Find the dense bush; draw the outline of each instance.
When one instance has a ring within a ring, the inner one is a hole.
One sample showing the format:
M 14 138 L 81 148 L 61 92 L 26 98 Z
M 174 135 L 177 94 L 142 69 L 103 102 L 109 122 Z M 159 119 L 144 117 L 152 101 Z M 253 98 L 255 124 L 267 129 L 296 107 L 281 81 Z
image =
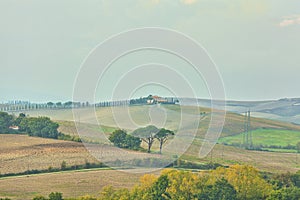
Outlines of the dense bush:
M 136 150 L 140 149 L 141 139 L 137 137 L 135 137 L 131 135 L 127 134 L 125 130 L 116 130 L 109 136 L 109 140 L 116 146 L 120 148 L 126 148 Z
M 13 116 L 8 114 L 9 113 L 4 112 L 0 112 L 0 133 L 9 133 L 10 131 L 9 127 L 12 125 L 13 125 L 14 121 L 14 120 Z
M 59 126 L 58 124 L 50 120 L 50 118 L 46 117 L 40 117 L 34 118 L 36 117 L 32 117 L 28 118 L 23 118 L 21 122 L 20 123 L 19 127 L 21 131 L 25 131 L 30 135 L 28 136 L 33 136 L 46 138 L 50 138 L 57 139 L 59 135 L 58 130 L 57 130 Z
M 59 125 L 55 122 L 51 121 L 50 118 L 46 117 L 26 117 L 26 115 L 22 113 L 16 118 L 14 116 L 4 112 L 0 112 L 0 133 L 7 133 L 20 134 L 22 133 L 27 134 L 31 136 L 56 139 L 72 141 L 77 142 L 82 142 L 81 138 L 78 136 L 74 136 L 68 135 L 58 132 L 58 129 Z M 20 128 L 17 130 L 10 129 L 10 126 L 17 126 Z M 91 141 L 87 141 L 85 142 L 89 142 Z

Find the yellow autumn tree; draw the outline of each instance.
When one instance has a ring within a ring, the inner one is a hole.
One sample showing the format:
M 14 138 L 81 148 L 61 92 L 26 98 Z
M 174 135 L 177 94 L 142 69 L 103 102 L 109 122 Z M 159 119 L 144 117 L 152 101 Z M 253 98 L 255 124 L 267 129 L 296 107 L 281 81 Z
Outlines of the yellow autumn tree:
M 130 199 L 130 195 L 129 190 L 124 188 L 122 189 L 115 189 L 111 186 L 107 186 L 103 188 L 101 194 L 100 192 L 100 196 L 99 200 L 126 200 Z
M 131 197 L 131 199 L 150 200 L 151 198 L 151 193 L 150 189 L 153 185 L 156 180 L 157 182 L 158 177 L 156 175 L 150 174 L 144 174 L 140 179 L 140 184 L 135 186 L 134 187 L 131 191 L 130 195 Z
M 163 173 L 167 175 L 169 182 L 169 186 L 167 189 L 168 194 L 170 195 L 171 199 L 179 200 L 192 199 L 196 199 L 197 194 L 201 193 L 203 187 L 206 183 L 201 178 L 198 173 L 194 173 L 187 171 L 185 171 L 174 170 Z
M 224 178 L 234 187 L 237 192 L 237 198 L 245 200 L 249 199 L 253 200 L 264 199 L 269 195 L 272 190 L 272 186 L 263 179 L 259 173 L 258 170 L 251 166 L 238 165 L 234 165 L 227 168 L 218 168 L 215 170 L 211 172 L 212 178 L 215 179 L 219 179 Z

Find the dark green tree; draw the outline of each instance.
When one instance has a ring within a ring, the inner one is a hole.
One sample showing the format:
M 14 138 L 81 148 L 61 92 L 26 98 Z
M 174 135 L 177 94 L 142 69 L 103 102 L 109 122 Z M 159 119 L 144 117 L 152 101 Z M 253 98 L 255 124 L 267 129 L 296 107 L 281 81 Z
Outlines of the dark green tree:
M 31 118 L 23 117 L 19 124 L 19 130 L 22 131 L 26 132 L 31 136 L 41 137 L 48 138 L 52 138 L 57 139 L 59 135 L 58 130 L 57 130 L 59 126 L 58 124 L 50 120 L 50 118 L 46 117 L 39 117 L 37 118 L 33 117 L 29 117 Z
M 126 148 L 132 149 L 134 150 L 138 150 L 140 147 L 141 143 L 141 139 L 137 137 L 135 137 L 131 135 L 127 134 L 125 138 L 125 142 Z
M 278 190 L 274 190 L 271 194 L 267 199 L 268 200 L 299 200 L 300 198 L 300 188 L 294 187 L 286 187 Z
M 4 112 L 0 112 L 0 133 L 8 133 L 10 131 L 9 128 L 12 124 L 13 126 L 14 120 L 13 116 L 8 114 L 9 113 Z
M 213 184 L 210 192 L 210 196 L 209 196 L 211 200 L 235 200 L 237 199 L 237 195 L 236 191 L 232 185 L 228 183 L 228 182 L 226 179 L 222 178 L 221 180 L 217 180 L 215 184 Z
M 56 105 L 58 107 L 62 107 L 62 103 L 61 102 L 57 102 Z
M 26 115 L 24 113 L 20 113 L 18 117 L 15 119 L 14 124 L 14 125 L 19 126 L 21 122 L 25 117 L 26 119 Z
M 58 130 L 59 125 L 56 123 L 51 121 L 50 118 L 46 117 L 39 117 L 37 118 L 28 118 L 27 124 L 29 131 L 30 132 L 28 132 L 30 136 L 34 136 L 48 138 L 52 138 L 57 139 L 59 134 L 57 128 Z
M 162 149 L 163 145 L 167 140 L 170 135 L 174 135 L 174 132 L 173 131 L 162 128 L 163 129 L 160 129 L 158 133 L 155 136 L 155 138 L 159 141 L 160 147 L 160 154 L 162 153 Z
M 127 134 L 126 131 L 122 130 L 118 129 L 120 130 L 116 130 L 109 136 L 109 140 L 116 146 L 122 148 L 126 148 L 126 138 Z
M 52 108 L 54 105 L 54 103 L 53 102 L 49 102 L 48 101 L 47 106 Z
M 132 133 L 133 136 L 141 138 L 148 146 L 148 153 L 150 153 L 153 142 L 154 142 L 155 136 L 159 131 L 160 130 L 156 127 L 152 125 L 149 125 L 149 126 L 137 129 Z
M 43 196 L 37 196 L 32 199 L 34 200 L 47 200 L 47 198 Z
M 67 168 L 67 164 L 66 161 L 62 161 L 61 166 L 61 170 L 65 170 Z
M 66 102 L 62 105 L 66 108 L 69 108 L 73 106 L 73 102 L 71 101 L 67 101 L 69 102 Z
M 152 199 L 159 200 L 166 200 L 171 198 L 167 191 L 167 190 L 169 183 L 168 176 L 166 175 L 161 175 L 158 179 L 153 185 L 150 190 L 151 190 L 151 193 Z
M 31 118 L 23 117 L 25 118 L 21 117 L 23 118 L 18 118 L 20 119 L 20 123 L 18 124 L 19 128 L 19 132 L 20 131 L 28 133 L 30 132 L 29 125 L 28 127 L 29 123 L 29 119 Z
M 49 200 L 63 200 L 62 193 L 57 192 L 53 192 L 49 194 Z

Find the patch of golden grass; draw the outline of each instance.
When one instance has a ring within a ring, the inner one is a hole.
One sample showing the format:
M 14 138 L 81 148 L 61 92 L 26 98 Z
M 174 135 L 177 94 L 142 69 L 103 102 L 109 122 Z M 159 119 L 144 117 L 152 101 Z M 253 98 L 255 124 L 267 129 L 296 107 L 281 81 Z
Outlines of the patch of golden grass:
M 276 152 L 256 151 L 242 149 L 230 146 L 226 146 L 219 144 L 215 145 L 212 151 L 204 158 L 200 159 L 198 156 L 200 148 L 201 142 L 196 141 L 181 158 L 196 162 L 213 162 L 220 163 L 226 165 L 235 163 L 251 165 L 257 168 L 262 171 L 265 171 L 273 173 L 278 173 L 295 172 L 300 170 L 300 155 L 293 153 L 280 153 Z
M 129 188 L 138 183 L 139 178 L 144 174 L 127 173 L 114 170 L 87 170 L 89 171 L 63 172 L 46 174 L 42 174 L 26 176 L 4 178 L 0 179 L 0 197 L 7 197 L 12 199 L 21 200 L 27 200 L 31 199 L 35 196 L 40 195 L 47 196 L 51 192 L 61 192 L 65 198 L 69 198 L 83 196 L 87 194 L 98 196 L 100 192 L 104 186 L 111 185 L 117 188 Z
M 66 161 L 67 165 L 80 165 L 85 163 L 86 161 L 91 162 L 96 162 L 96 160 L 89 154 L 84 146 L 80 143 L 65 141 L 33 137 L 30 137 L 26 135 L 0 134 L 0 140 L 2 141 L 2 145 L 0 147 L 0 174 L 23 172 L 27 170 L 39 169 L 47 169 L 51 167 L 59 168 L 62 162 Z

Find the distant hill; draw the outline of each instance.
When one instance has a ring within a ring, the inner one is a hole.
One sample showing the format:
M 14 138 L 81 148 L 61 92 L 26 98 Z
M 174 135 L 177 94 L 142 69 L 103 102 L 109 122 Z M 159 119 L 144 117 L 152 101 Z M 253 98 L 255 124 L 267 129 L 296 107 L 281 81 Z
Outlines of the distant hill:
M 227 111 L 238 113 L 243 113 L 250 109 L 253 116 L 265 118 L 278 120 L 296 123 L 300 125 L 300 98 L 286 98 L 284 99 L 275 100 L 259 101 L 226 101 L 225 103 Z M 203 99 L 197 99 L 197 100 L 189 98 L 181 98 L 179 102 L 183 105 L 192 105 L 194 106 L 198 104 L 201 107 L 211 107 L 211 100 Z M 215 105 L 217 109 L 220 109 L 224 101 L 214 101 L 214 105 Z
M 135 129 L 139 126 L 145 126 L 151 123 L 159 127 L 165 127 L 172 130 L 177 130 L 182 116 L 181 110 L 184 114 L 183 115 L 186 120 L 185 125 L 186 125 L 185 129 L 188 130 L 189 120 L 192 121 L 194 117 L 198 117 L 202 113 L 200 126 L 198 132 L 198 137 L 203 138 L 207 130 L 210 121 L 211 109 L 193 106 L 171 105 L 140 105 L 138 106 L 130 106 L 128 110 L 127 107 L 113 107 L 113 111 L 111 107 L 97 108 L 94 114 L 94 110 L 86 109 L 80 109 L 80 119 L 81 125 L 86 124 L 97 125 L 99 121 L 101 125 L 106 131 L 110 127 L 118 127 L 130 131 Z M 45 109 L 47 110 L 29 111 L 25 113 L 31 116 L 47 116 L 54 120 L 60 120 L 61 128 L 65 127 L 64 132 L 76 132 L 76 130 L 70 128 L 70 124 L 61 122 L 63 121 L 74 121 L 72 110 L 68 109 L 62 110 L 53 110 Z M 244 116 L 240 114 L 238 110 L 234 112 L 227 112 L 225 120 L 225 124 L 223 128 L 221 137 L 243 133 L 244 129 Z M 262 118 L 252 117 L 251 120 L 251 127 L 253 130 L 263 128 L 279 129 L 300 131 L 300 126 L 289 122 L 284 122 Z M 97 132 L 97 128 L 85 127 L 87 126 L 81 128 L 84 133 L 86 129 L 92 129 Z M 239 107 L 241 114 L 245 108 L 247 107 Z M 245 106 L 250 104 L 243 102 L 240 104 Z M 128 119 L 128 112 L 130 113 L 131 119 Z M 95 121 L 95 113 L 98 121 Z M 207 101 L 201 101 L 202 103 Z M 190 127 L 195 127 L 191 125 Z

